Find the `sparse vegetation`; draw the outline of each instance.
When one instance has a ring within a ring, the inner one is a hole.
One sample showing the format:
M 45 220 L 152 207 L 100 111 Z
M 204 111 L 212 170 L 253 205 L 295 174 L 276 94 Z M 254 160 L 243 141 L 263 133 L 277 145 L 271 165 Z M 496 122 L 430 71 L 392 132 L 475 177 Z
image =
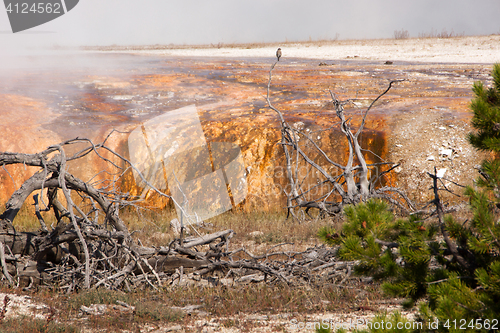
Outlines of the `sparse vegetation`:
M 449 38 L 460 37 L 464 36 L 464 33 L 455 33 L 453 29 L 449 32 L 444 28 L 441 32 L 437 32 L 437 30 L 431 29 L 431 31 L 429 32 L 425 32 L 419 33 L 418 37 L 421 38 Z
M 408 31 L 403 29 L 399 30 L 395 30 L 394 33 L 394 39 L 406 39 L 410 38 L 410 35 Z
M 78 311 L 82 305 L 87 306 L 94 304 L 116 304 L 116 301 L 121 301 L 130 304 L 134 304 L 134 295 L 131 293 L 127 293 L 110 290 L 102 288 L 99 288 L 74 294 L 71 298 L 68 299 L 68 310 L 78 312 Z
M 156 301 L 148 301 L 144 302 L 140 301 L 136 303 L 136 307 L 134 320 L 144 322 L 156 321 L 167 322 L 173 322 L 178 321 L 184 317 L 183 312 L 179 310 L 173 309 L 163 305 Z
M 238 212 L 226 212 L 207 221 L 212 224 L 215 229 L 233 229 L 239 238 L 233 241 L 248 240 L 253 240 L 259 243 L 267 243 L 274 244 L 284 242 L 292 242 L 296 244 L 310 244 L 318 239 L 316 236 L 318 228 L 330 221 L 329 219 L 312 219 L 306 223 L 290 223 L 284 211 L 278 211 L 274 212 L 252 212 L 248 213 Z M 262 234 L 254 236 L 250 233 L 261 230 Z
M 55 310 L 56 315 L 52 321 L 23 318 L 9 319 L 0 324 L 0 331 L 4 332 L 3 327 L 14 327 L 15 329 L 5 332 L 78 332 L 84 327 L 112 332 L 124 330 L 134 331 L 146 323 L 157 325 L 166 325 L 170 323 L 184 325 L 200 318 L 196 315 L 188 316 L 175 307 L 184 307 L 190 305 L 201 306 L 198 310 L 209 312 L 211 316 L 229 318 L 221 322 L 221 326 L 251 330 L 252 324 L 237 321 L 237 316 L 253 314 L 269 315 L 283 313 L 298 318 L 311 313 L 349 310 L 356 311 L 358 307 L 383 299 L 376 285 L 360 283 L 355 279 L 342 286 L 329 283 L 290 287 L 284 284 L 269 285 L 265 284 L 256 284 L 228 286 L 221 285 L 206 287 L 197 285 L 168 288 L 155 292 L 148 290 L 126 293 L 101 289 L 63 295 L 54 291 L 44 290 L 34 295 L 35 300 L 46 304 Z M 79 309 L 82 305 L 87 306 L 98 304 L 116 305 L 118 300 L 136 307 L 134 312 L 111 311 L 101 315 L 81 316 Z M 30 329 L 24 331 L 19 328 L 25 326 Z M 7 288 L 1 292 L 10 292 Z M 360 298 L 359 294 L 366 295 Z M 41 327 L 38 331 L 35 327 Z
M 3 333 L 77 333 L 81 332 L 81 329 L 75 325 L 69 324 L 57 323 L 53 321 L 47 322 L 46 320 L 34 319 L 30 317 L 19 317 L 5 320 L 0 323 L 0 331 Z

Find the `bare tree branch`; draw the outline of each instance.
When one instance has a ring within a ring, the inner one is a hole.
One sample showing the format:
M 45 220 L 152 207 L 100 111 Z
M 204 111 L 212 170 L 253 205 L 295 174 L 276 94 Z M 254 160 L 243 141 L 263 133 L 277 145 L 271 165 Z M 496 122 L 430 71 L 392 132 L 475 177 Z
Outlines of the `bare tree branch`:
M 297 219 L 296 210 L 303 209 L 310 218 L 309 209 L 316 209 L 325 214 L 332 215 L 342 211 L 342 206 L 346 204 L 354 204 L 372 197 L 382 198 L 406 210 L 414 210 L 413 204 L 401 190 L 385 187 L 376 189 L 375 185 L 385 175 L 396 167 L 393 163 L 384 162 L 372 164 L 366 162 L 363 152 L 369 152 L 379 157 L 371 151 L 362 148 L 359 142 L 359 138 L 364 128 L 368 113 L 375 103 L 390 90 L 393 84 L 405 80 L 394 80 L 389 82 L 389 86 L 375 99 L 365 111 L 360 125 L 354 135 L 351 128 L 350 119 L 346 119 L 344 112 L 344 106 L 352 100 L 340 101 L 334 93 L 330 91 L 333 106 L 339 121 L 338 125 L 340 130 L 344 135 L 347 141 L 348 152 L 345 165 L 334 162 L 321 148 L 310 135 L 290 126 L 285 119 L 282 112 L 271 103 L 270 96 L 272 74 L 277 62 L 270 67 L 266 98 L 268 106 L 278 115 L 281 129 L 281 139 L 280 143 L 284 151 L 286 176 L 290 190 L 286 193 L 288 214 Z M 335 167 L 338 173 L 334 176 L 303 150 L 300 144 L 302 138 L 311 145 L 315 153 L 329 164 Z M 376 178 L 370 179 L 369 168 L 380 166 L 388 165 L 388 170 L 380 172 Z M 313 170 L 325 179 L 318 180 L 317 184 L 311 184 L 305 180 L 311 174 L 309 170 Z M 299 174 L 299 165 L 308 165 L 307 172 L 304 176 Z M 392 194 L 386 193 L 386 191 L 400 195 L 401 201 L 395 199 Z M 313 190 L 319 193 L 316 197 L 312 194 Z M 326 191 L 322 192 L 324 186 L 329 187 Z M 333 126 L 327 130 L 334 130 Z

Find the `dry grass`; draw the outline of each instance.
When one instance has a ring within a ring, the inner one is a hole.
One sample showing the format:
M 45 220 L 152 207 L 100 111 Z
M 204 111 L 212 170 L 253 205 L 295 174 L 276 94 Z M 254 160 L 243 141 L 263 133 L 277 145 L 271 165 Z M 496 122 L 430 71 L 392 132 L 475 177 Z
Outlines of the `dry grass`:
M 348 288 L 343 288 L 329 284 L 312 287 L 297 287 L 291 288 L 285 285 L 273 285 L 259 284 L 255 285 L 230 287 L 216 287 L 212 288 L 200 287 L 178 288 L 168 296 L 183 299 L 180 303 L 189 304 L 196 302 L 203 305 L 206 310 L 217 316 L 232 316 L 241 313 L 275 314 L 280 313 L 299 313 L 303 314 L 315 312 L 333 311 L 345 308 L 346 304 L 355 305 L 359 290 Z
M 406 39 L 410 38 L 409 32 L 406 30 L 403 29 L 399 30 L 395 30 L 394 33 L 394 39 Z
M 6 320 L 0 324 L 0 332 L 79 332 L 78 326 L 106 332 L 137 331 L 146 324 L 153 325 L 164 325 L 171 323 L 182 325 L 200 318 L 196 316 L 188 316 L 173 307 L 183 307 L 189 305 L 201 305 L 200 311 L 210 312 L 210 316 L 223 317 L 231 317 L 254 314 L 263 314 L 267 315 L 288 313 L 295 317 L 320 312 L 355 310 L 359 307 L 368 305 L 372 302 L 381 298 L 376 285 L 359 284 L 352 280 L 348 285 L 340 286 L 326 283 L 319 285 L 297 286 L 256 284 L 230 287 L 222 286 L 211 287 L 197 286 L 188 286 L 164 289 L 159 292 L 144 290 L 128 293 L 103 289 L 84 291 L 66 296 L 50 290 L 41 290 L 32 296 L 35 301 L 44 303 L 55 310 L 56 314 L 51 321 L 22 318 Z M 111 311 L 99 316 L 80 316 L 79 309 L 82 305 L 89 306 L 93 304 L 115 304 L 118 300 L 136 307 L 134 312 Z M 229 319 L 223 324 L 227 327 L 239 326 L 235 319 Z M 20 292 L 3 288 L 3 292 Z
M 254 212 L 248 213 L 236 210 L 227 212 L 207 220 L 204 225 L 195 229 L 202 234 L 228 229 L 234 230 L 236 235 L 231 241 L 236 244 L 252 242 L 259 244 L 293 243 L 297 245 L 315 245 L 319 242 L 316 236 L 320 227 L 332 223 L 332 219 L 313 219 L 300 223 L 291 218 L 287 218 L 285 212 Z M 134 231 L 134 235 L 144 246 L 165 246 L 175 238 L 170 226 L 170 221 L 177 217 L 174 210 L 159 210 L 155 211 L 143 211 L 139 214 L 135 211 L 128 211 L 121 214 L 122 218 L 126 221 L 130 231 Z M 196 236 L 196 232 L 191 229 L 191 235 Z
M 246 331 L 252 331 L 257 323 L 238 319 L 250 315 L 288 314 L 298 319 L 316 313 L 355 311 L 360 307 L 370 306 L 384 297 L 376 283 L 366 284 L 354 279 L 341 286 L 328 282 L 291 287 L 283 284 L 270 285 L 262 283 L 246 285 L 224 286 L 206 286 L 198 285 L 166 287 L 157 292 L 150 290 L 138 290 L 128 293 L 103 289 L 83 291 L 67 295 L 48 289 L 41 288 L 36 292 L 28 293 L 34 300 L 56 310 L 53 320 L 36 320 L 28 318 L 6 319 L 0 323 L 0 332 L 80 332 L 83 328 L 101 332 L 142 331 L 145 326 L 190 325 L 201 319 L 198 315 L 187 315 L 171 307 L 183 307 L 189 305 L 200 305 L 200 311 L 208 313 L 207 321 L 214 317 L 221 318 L 221 327 L 231 327 Z M 291 242 L 304 247 L 320 243 L 316 236 L 319 228 L 325 225 L 338 229 L 342 221 L 323 220 L 319 219 L 301 223 L 286 218 L 283 212 L 257 213 L 234 212 L 230 211 L 206 221 L 212 225 L 208 232 L 232 228 L 237 234 L 232 241 L 233 246 L 239 246 L 238 241 L 251 249 L 250 243 L 259 248 L 270 248 L 273 244 Z M 176 217 L 171 209 L 160 211 L 142 211 L 140 215 L 133 211 L 122 212 L 122 216 L 131 230 L 138 230 L 134 237 L 138 237 L 143 243 L 151 245 L 165 245 L 173 237 L 169 223 L 172 218 Z M 113 310 L 101 315 L 82 316 L 79 310 L 82 305 L 89 306 L 93 304 L 117 304 L 117 300 L 136 307 L 135 312 L 124 312 Z M 32 227 L 38 229 L 38 223 L 28 210 L 23 210 L 21 224 L 26 228 Z M 27 294 L 17 289 L 0 288 L 2 292 Z M 256 235 L 251 233 L 255 231 L 263 232 Z M 161 239 L 158 235 L 165 235 Z
M 448 33 L 447 29 L 443 29 L 439 34 L 437 30 L 431 29 L 431 31 L 429 32 L 419 33 L 419 38 L 449 38 L 462 37 L 466 34 L 464 32 L 460 33 L 455 33 L 453 29 L 449 32 Z
M 18 318 L 13 318 L 5 320 L 0 323 L 0 331 L 4 333 L 74 333 L 81 332 L 80 328 L 73 324 L 57 323 L 52 321 L 48 322 L 45 320 L 40 320 L 34 319 L 27 317 L 20 317 Z
M 302 248 L 319 244 L 317 233 L 321 226 L 333 224 L 332 219 L 320 219 L 316 218 L 300 223 L 286 216 L 286 212 L 282 211 L 260 212 L 246 212 L 236 209 L 206 220 L 204 226 L 196 227 L 196 232 L 191 229 L 191 235 L 196 236 L 198 232 L 202 234 L 228 229 L 234 230 L 236 235 L 231 242 L 236 246 L 243 244 L 247 247 L 252 244 L 258 245 L 265 244 L 273 245 L 281 243 L 292 243 Z M 120 215 L 127 225 L 134 238 L 138 240 L 145 246 L 167 246 L 175 237 L 169 222 L 177 216 L 173 207 L 160 210 L 137 209 L 127 209 L 122 211 Z M 35 215 L 33 207 L 25 204 L 19 212 L 14 222 L 15 230 L 23 232 L 39 230 L 40 225 Z M 52 211 L 42 213 L 47 226 L 55 225 L 56 221 Z
M 226 213 L 213 218 L 209 222 L 213 224 L 214 229 L 220 230 L 227 229 L 231 229 L 235 231 L 237 235 L 235 241 L 254 241 L 259 244 L 261 243 L 274 244 L 288 242 L 299 244 L 307 243 L 312 245 L 317 243 L 317 231 L 323 225 L 331 223 L 331 219 L 312 219 L 308 221 L 299 223 L 291 218 L 287 218 L 285 212 L 265 212 L 243 213 L 226 212 Z
M 26 204 L 26 201 L 18 213 L 14 221 L 14 226 L 17 231 L 21 232 L 34 231 L 39 229 L 40 225 L 35 215 L 35 211 L 33 207 Z M 48 214 L 43 214 L 44 218 L 47 218 L 45 223 L 49 226 L 57 221 L 53 217 L 52 211 Z M 1 205 L 5 208 L 5 203 Z

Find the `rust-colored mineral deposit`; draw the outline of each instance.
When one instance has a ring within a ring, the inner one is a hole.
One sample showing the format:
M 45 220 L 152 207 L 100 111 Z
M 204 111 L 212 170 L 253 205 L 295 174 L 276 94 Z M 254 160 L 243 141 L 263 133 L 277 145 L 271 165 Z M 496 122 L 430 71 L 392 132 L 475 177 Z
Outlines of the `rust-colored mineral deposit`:
M 244 59 L 177 58 L 88 53 L 78 57 L 83 60 L 91 58 L 95 66 L 79 67 L 76 59 L 74 67 L 48 70 L 43 68 L 12 71 L 0 77 L 0 111 L 3 132 L 0 136 L 0 151 L 34 153 L 60 141 L 76 137 L 86 137 L 98 142 L 114 129 L 119 130 L 110 137 L 107 145 L 128 157 L 128 132 L 164 113 L 190 105 L 196 105 L 204 134 L 208 142 L 230 142 L 240 146 L 247 174 L 248 194 L 242 205 L 245 209 L 268 210 L 283 207 L 283 189 L 286 185 L 283 169 L 282 149 L 279 145 L 279 123 L 276 114 L 268 107 L 265 100 L 270 64 L 264 60 Z M 468 108 L 473 80 L 487 80 L 490 66 L 469 64 L 394 63 L 388 66 L 381 62 L 354 60 L 330 61 L 319 66 L 320 61 L 297 59 L 293 61 L 280 61 L 274 70 L 270 94 L 273 105 L 281 110 L 289 123 L 311 133 L 322 149 L 336 162 L 345 163 L 347 144 L 338 127 L 337 119 L 330 102 L 329 89 L 342 99 L 352 99 L 345 112 L 354 128 L 358 127 L 363 112 L 375 97 L 386 89 L 390 80 L 406 79 L 393 87 L 370 111 L 362 139 L 363 146 L 374 153 L 365 153 L 369 162 L 378 162 L 380 157 L 411 166 L 413 155 L 425 148 L 447 146 L 450 142 L 431 142 L 422 129 L 419 136 L 407 140 L 407 153 L 401 152 L 399 140 L 405 132 L 402 120 L 411 128 L 412 115 L 416 126 L 421 122 L 420 113 L 437 120 L 429 125 L 429 131 L 443 127 L 443 133 L 454 126 L 466 126 L 470 118 Z M 13 192 L 34 170 L 20 166 L 8 166 L 0 170 L 0 201 L 4 203 Z M 120 184 L 122 191 L 144 196 L 150 203 L 162 208 L 167 203 L 164 199 L 139 187 L 131 174 L 127 174 Z M 73 166 L 76 175 L 88 181 L 105 167 L 105 163 L 95 157 Z M 386 184 L 405 185 L 405 171 L 398 170 L 393 176 L 385 178 Z M 467 163 L 466 168 L 478 161 L 461 159 L 449 168 L 448 175 L 460 163 Z M 455 179 L 470 181 L 474 175 L 465 171 Z M 311 173 L 306 180 L 315 183 L 316 177 Z M 435 153 L 434 161 L 444 158 Z M 99 63 L 115 65 L 110 68 Z M 432 160 L 430 154 L 422 159 Z

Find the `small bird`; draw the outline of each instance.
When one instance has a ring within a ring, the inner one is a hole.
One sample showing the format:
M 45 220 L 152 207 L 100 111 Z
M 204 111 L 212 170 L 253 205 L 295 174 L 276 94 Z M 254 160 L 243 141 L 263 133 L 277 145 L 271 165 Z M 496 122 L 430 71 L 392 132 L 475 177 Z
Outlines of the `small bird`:
M 278 48 L 276 52 L 277 60 L 279 61 L 281 56 L 282 56 L 281 48 Z

